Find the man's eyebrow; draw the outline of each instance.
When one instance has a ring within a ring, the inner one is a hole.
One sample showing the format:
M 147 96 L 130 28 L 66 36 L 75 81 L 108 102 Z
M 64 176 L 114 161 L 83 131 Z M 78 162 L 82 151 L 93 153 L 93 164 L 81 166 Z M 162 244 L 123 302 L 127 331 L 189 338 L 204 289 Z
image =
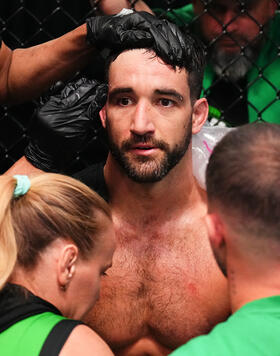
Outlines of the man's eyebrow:
M 180 101 L 183 102 L 184 99 L 182 95 L 177 92 L 176 90 L 168 89 L 156 89 L 155 92 L 155 94 L 164 95 L 170 96 L 175 98 Z
M 109 96 L 112 97 L 119 94 L 126 93 L 132 93 L 133 91 L 131 87 L 126 87 L 128 88 L 116 88 L 111 91 L 109 89 Z

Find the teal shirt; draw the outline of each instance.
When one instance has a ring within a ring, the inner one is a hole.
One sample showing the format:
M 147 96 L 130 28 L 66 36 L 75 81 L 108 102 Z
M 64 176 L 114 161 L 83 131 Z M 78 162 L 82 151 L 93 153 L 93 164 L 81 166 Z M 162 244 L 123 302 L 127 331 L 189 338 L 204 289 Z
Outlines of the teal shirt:
M 248 87 L 248 98 L 247 96 L 248 106 L 249 122 L 253 122 L 259 119 L 269 122 L 280 124 L 280 101 L 278 96 L 278 92 L 280 88 L 280 58 L 277 54 L 278 50 L 276 46 L 280 46 L 280 14 L 276 14 L 270 24 L 268 35 L 263 48 L 258 58 L 247 75 Z M 170 11 L 167 15 L 170 20 L 180 25 L 194 21 L 195 21 L 195 17 L 192 5 L 189 4 L 181 8 Z M 205 92 L 211 85 L 215 75 L 210 65 L 206 67 L 203 83 L 203 92 Z
M 200 336 L 193 339 L 173 352 L 171 356 L 264 356 L 280 356 L 280 296 L 274 296 L 272 297 L 256 300 L 245 305 L 231 316 L 224 322 L 219 324 L 207 335 Z

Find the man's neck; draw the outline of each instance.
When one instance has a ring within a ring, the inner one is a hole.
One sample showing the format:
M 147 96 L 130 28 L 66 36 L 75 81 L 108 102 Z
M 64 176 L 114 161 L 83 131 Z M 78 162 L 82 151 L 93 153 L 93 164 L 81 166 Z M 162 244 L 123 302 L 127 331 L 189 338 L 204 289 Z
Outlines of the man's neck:
M 138 183 L 128 178 L 123 170 L 114 159 L 110 154 L 104 169 L 105 182 L 108 188 L 110 204 L 114 211 L 124 212 L 126 216 L 135 216 L 135 214 L 148 215 L 151 211 L 159 216 L 166 217 L 166 214 L 172 214 L 182 210 L 182 208 L 187 209 L 191 207 L 195 208 L 196 204 L 205 200 L 205 191 L 201 189 L 193 176 L 191 159 L 185 156 L 161 181 L 154 183 Z
M 228 269 L 228 275 L 229 289 L 231 308 L 233 313 L 246 304 L 256 300 L 273 296 L 280 295 L 280 287 L 279 274 L 278 272 L 280 268 L 279 264 L 274 266 L 263 265 L 260 258 L 259 265 L 254 269 L 246 264 L 242 264 Z

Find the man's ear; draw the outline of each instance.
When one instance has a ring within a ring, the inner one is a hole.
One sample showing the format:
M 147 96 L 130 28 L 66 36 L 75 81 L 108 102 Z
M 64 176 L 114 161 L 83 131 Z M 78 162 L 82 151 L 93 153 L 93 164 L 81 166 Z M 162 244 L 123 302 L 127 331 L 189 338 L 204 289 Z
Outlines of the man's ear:
M 67 288 L 72 279 L 75 272 L 77 259 L 78 255 L 78 250 L 77 246 L 72 243 L 68 243 L 63 246 L 59 255 L 58 266 L 58 282 L 61 290 L 65 291 Z
M 208 213 L 205 217 L 205 219 L 208 235 L 211 245 L 217 248 L 221 247 L 224 244 L 225 240 L 225 227 L 219 215 L 215 213 Z
M 196 101 L 193 107 L 192 122 L 192 134 L 195 134 L 199 132 L 207 119 L 208 115 L 208 103 L 206 99 L 205 98 L 201 98 Z
M 107 119 L 106 114 L 105 106 L 104 106 L 99 113 L 101 121 L 103 128 L 106 128 L 106 117 Z

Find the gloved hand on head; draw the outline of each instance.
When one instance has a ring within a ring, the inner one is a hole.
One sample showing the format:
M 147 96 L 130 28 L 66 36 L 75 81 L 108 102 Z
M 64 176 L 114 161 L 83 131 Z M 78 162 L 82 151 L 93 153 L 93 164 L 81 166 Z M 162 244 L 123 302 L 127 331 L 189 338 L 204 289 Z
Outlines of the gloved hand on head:
M 182 59 L 187 50 L 183 35 L 177 26 L 166 20 L 159 19 L 148 12 L 141 11 L 139 12 L 131 12 L 127 14 L 121 14 L 116 15 L 91 17 L 87 21 L 87 39 L 91 44 L 100 50 L 107 48 L 111 50 L 121 52 L 122 50 L 134 48 L 147 48 L 154 49 L 157 55 L 162 58 L 165 62 L 169 64 L 174 62 L 183 65 Z

